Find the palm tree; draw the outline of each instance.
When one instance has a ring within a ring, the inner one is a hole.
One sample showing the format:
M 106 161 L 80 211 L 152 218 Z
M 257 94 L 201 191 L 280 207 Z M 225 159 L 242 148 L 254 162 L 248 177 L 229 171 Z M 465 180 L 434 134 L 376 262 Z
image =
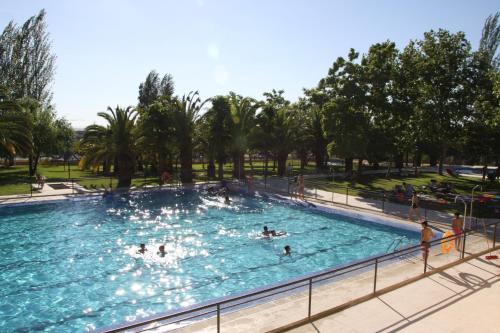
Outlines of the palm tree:
M 10 157 L 14 157 L 17 153 L 22 152 L 29 153 L 32 149 L 31 123 L 30 120 L 26 115 L 22 113 L 22 107 L 15 101 L 9 100 L 5 89 L 0 87 L 0 148 L 4 153 Z
M 223 166 L 227 159 L 228 151 L 231 140 L 231 133 L 232 121 L 229 101 L 226 96 L 216 96 L 211 99 L 212 108 L 203 116 L 206 120 L 208 129 L 207 132 L 207 140 L 209 158 L 213 156 L 217 162 L 218 166 L 218 177 L 221 181 L 223 178 Z
M 130 107 L 123 109 L 117 106 L 114 110 L 108 107 L 107 112 L 99 112 L 98 115 L 107 121 L 107 125 L 103 126 L 94 124 L 87 127 L 82 140 L 81 145 L 84 152 L 83 165 L 87 167 L 88 165 L 96 166 L 102 163 L 108 168 L 114 162 L 114 170 L 118 178 L 118 187 L 130 187 L 133 174 L 136 154 L 135 144 L 134 140 L 135 134 L 135 128 L 137 113 Z
M 193 178 L 192 167 L 193 134 L 195 128 L 195 124 L 199 117 L 199 113 L 201 109 L 206 101 L 202 102 L 198 92 L 190 92 L 187 96 L 185 95 L 180 99 L 174 99 L 173 102 L 173 112 L 176 134 L 178 145 L 181 168 L 180 178 L 183 183 L 192 183 Z
M 287 158 L 289 153 L 294 149 L 297 131 L 297 125 L 295 119 L 295 115 L 296 111 L 287 107 L 283 107 L 276 112 L 274 123 L 274 131 L 273 136 L 276 143 L 275 148 L 275 152 L 277 159 L 278 168 L 277 172 L 280 177 L 285 175 Z
M 231 149 L 233 157 L 233 177 L 240 178 L 240 179 L 245 177 L 244 169 L 244 155 L 248 147 L 248 137 L 255 121 L 255 113 L 257 108 L 257 104 L 252 98 L 244 98 L 235 94 L 236 93 L 231 92 L 229 97 L 232 122 L 232 138 L 233 140 Z

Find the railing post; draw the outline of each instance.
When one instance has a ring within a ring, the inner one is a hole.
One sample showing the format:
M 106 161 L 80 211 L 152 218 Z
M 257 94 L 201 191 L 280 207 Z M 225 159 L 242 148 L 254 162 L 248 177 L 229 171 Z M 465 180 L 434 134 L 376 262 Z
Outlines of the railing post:
M 217 304 L 217 333 L 220 333 L 220 304 Z
M 310 278 L 309 281 L 309 292 L 308 309 L 308 318 L 312 317 L 311 316 L 312 300 L 312 278 Z
M 427 269 L 428 255 L 429 257 L 431 245 L 429 243 L 429 248 L 424 250 L 427 251 L 428 249 L 428 252 L 423 252 L 425 253 L 424 268 L 424 274 L 426 273 Z
M 346 204 L 348 207 L 348 199 L 349 193 L 349 189 L 346 185 Z
M 498 223 L 497 222 L 494 226 L 493 241 L 493 248 L 495 247 L 496 243 L 496 239 L 497 227 Z
M 334 203 L 334 193 L 332 190 L 332 203 Z
M 382 212 L 386 211 L 385 210 L 385 207 L 386 195 L 387 194 L 383 193 L 382 204 Z
M 29 181 L 30 191 L 30 197 L 34 196 L 33 195 L 33 189 L 31 176 Z
M 377 280 L 378 266 L 378 258 L 376 258 L 375 261 L 375 265 L 374 280 L 373 293 L 377 292 L 376 291 Z
M 315 188 L 315 197 L 317 200 L 317 188 Z
M 461 254 L 461 259 L 463 259 L 465 254 L 465 252 L 466 238 L 467 232 L 464 232 L 463 235 L 463 242 Z

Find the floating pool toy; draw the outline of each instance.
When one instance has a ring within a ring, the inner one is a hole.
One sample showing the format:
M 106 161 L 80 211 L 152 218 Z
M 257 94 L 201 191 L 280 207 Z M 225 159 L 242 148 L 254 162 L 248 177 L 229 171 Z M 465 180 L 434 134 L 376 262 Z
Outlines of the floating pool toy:
M 448 238 L 454 236 L 454 233 L 451 231 L 447 231 L 443 234 L 443 238 L 441 240 L 441 249 L 442 253 L 447 254 L 454 248 L 454 239 L 450 238 Z

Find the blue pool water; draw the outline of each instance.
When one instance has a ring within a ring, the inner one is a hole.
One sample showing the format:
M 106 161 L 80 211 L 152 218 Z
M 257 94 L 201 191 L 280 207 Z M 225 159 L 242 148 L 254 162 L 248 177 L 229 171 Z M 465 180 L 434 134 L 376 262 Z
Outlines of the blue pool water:
M 385 252 L 395 237 L 404 237 L 407 245 L 418 243 L 418 233 L 365 222 L 335 215 L 317 212 L 260 197 L 234 196 L 231 206 L 224 205 L 222 198 L 205 196 L 200 192 L 192 191 L 180 192 L 163 191 L 133 194 L 108 200 L 98 199 L 52 203 L 29 206 L 0 208 L 0 332 L 82 332 L 130 320 L 255 288 Z M 264 224 L 273 229 L 287 231 L 287 236 L 270 239 L 259 237 Z M 145 255 L 136 254 L 138 243 L 146 243 L 149 250 Z M 287 244 L 292 247 L 292 257 L 281 257 L 282 248 Z M 156 253 L 159 244 L 166 244 L 166 257 L 159 257 Z

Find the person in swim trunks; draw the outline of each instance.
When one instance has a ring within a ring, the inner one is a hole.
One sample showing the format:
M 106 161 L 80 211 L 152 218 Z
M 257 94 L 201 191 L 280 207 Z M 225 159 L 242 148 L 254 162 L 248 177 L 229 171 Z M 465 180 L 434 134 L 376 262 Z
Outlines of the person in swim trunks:
M 421 245 L 423 260 L 425 261 L 427 258 L 429 253 L 430 243 L 430 242 L 435 235 L 434 234 L 432 230 L 428 225 L 428 221 L 424 221 L 420 224 L 422 225 L 421 238 Z
M 418 207 L 419 201 L 416 190 L 415 192 L 414 190 L 411 200 L 411 204 L 408 217 L 409 220 L 413 220 L 414 213 L 415 214 L 416 214 L 418 218 L 419 219 L 420 219 L 419 206 Z
M 459 217 L 461 213 L 455 212 L 455 217 L 452 221 L 452 229 L 456 237 L 455 240 L 455 247 L 457 250 L 460 249 L 461 245 L 461 237 L 457 237 L 462 234 L 463 230 L 463 222 L 461 218 Z

